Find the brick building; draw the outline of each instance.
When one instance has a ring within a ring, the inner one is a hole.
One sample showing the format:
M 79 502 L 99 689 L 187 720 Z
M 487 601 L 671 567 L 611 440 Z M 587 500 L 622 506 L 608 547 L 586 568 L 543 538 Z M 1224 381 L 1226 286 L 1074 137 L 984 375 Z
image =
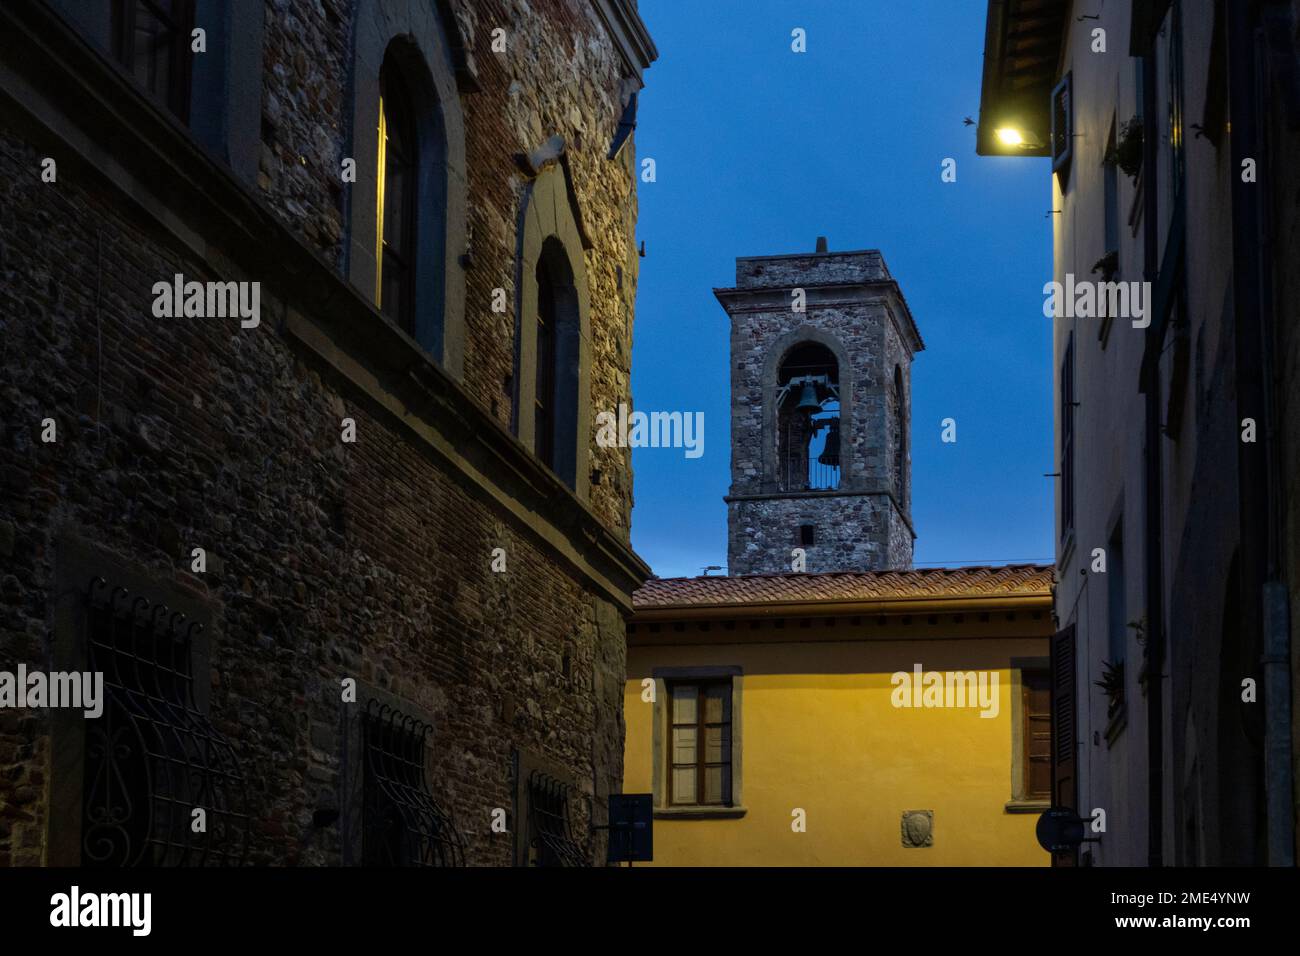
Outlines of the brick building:
M 104 672 L 107 703 L 97 719 L 70 708 L 0 707 L 0 865 L 254 862 L 259 864 L 601 862 L 604 844 L 588 828 L 622 780 L 624 619 L 647 568 L 629 548 L 632 478 L 628 451 L 590 441 L 592 414 L 627 401 L 636 270 L 635 94 L 656 52 L 631 0 L 233 0 L 227 4 L 26 0 L 0 8 L 0 671 Z M 164 299 L 174 286 L 185 293 L 169 319 Z

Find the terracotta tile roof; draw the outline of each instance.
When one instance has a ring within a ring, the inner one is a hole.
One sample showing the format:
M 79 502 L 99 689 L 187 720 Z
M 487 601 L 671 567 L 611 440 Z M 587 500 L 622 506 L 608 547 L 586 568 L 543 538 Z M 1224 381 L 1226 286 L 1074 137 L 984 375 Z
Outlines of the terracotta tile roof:
M 1022 564 L 996 567 L 980 566 L 875 572 L 794 573 L 652 579 L 633 593 L 635 611 L 677 608 L 743 606 L 818 602 L 903 601 L 911 599 L 1030 597 L 1049 596 L 1052 583 L 1051 565 Z

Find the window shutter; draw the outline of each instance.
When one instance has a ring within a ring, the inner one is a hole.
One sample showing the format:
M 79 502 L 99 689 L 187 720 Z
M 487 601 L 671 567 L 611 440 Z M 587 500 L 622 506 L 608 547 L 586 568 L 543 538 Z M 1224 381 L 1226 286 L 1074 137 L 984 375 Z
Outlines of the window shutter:
M 1075 746 L 1077 710 L 1076 689 L 1076 626 L 1072 624 L 1057 633 L 1051 642 L 1051 660 L 1052 684 L 1051 688 L 1052 730 L 1053 806 L 1077 810 L 1076 775 L 1076 750 Z M 1077 850 L 1054 854 L 1053 866 L 1077 866 Z

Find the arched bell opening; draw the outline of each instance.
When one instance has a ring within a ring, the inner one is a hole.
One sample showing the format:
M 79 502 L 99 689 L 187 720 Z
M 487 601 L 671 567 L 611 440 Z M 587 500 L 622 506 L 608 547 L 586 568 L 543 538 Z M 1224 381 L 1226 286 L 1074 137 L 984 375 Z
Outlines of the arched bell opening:
M 776 406 L 777 412 L 777 478 L 782 491 L 834 490 L 839 487 L 841 476 L 841 447 L 839 369 L 837 360 L 828 348 L 816 342 L 801 342 L 787 352 L 778 369 Z

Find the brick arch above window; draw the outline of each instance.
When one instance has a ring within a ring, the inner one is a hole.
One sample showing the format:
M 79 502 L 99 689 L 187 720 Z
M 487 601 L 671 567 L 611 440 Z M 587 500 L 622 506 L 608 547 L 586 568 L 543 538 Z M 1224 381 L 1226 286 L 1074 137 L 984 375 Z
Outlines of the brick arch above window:
M 588 499 L 592 433 L 590 401 L 591 342 L 590 307 L 584 252 L 590 245 L 584 232 L 567 164 L 562 157 L 549 162 L 528 185 L 521 205 L 518 234 L 514 425 L 517 436 L 530 450 L 539 448 L 534 403 L 538 385 L 538 350 L 539 268 L 561 255 L 568 270 L 551 268 L 552 281 L 562 282 L 561 299 L 570 310 L 557 345 L 557 360 L 562 370 L 572 374 L 572 389 L 556 406 L 557 437 L 552 468 L 581 500 Z
M 344 267 L 350 282 L 370 300 L 375 301 L 380 78 L 386 61 L 397 64 L 418 120 L 417 137 L 420 170 L 417 183 L 413 338 L 457 380 L 463 378 L 465 277 L 462 257 L 467 250 L 467 183 L 464 118 L 459 97 L 457 53 L 462 48 L 456 23 L 440 12 L 443 5 L 420 0 L 361 0 L 356 14 L 350 77 L 350 123 L 346 158 L 356 159 L 356 182 L 345 186 L 345 213 L 348 229 Z
M 779 385 L 777 381 L 778 373 L 784 359 L 793 348 L 804 343 L 816 343 L 829 350 L 837 361 L 840 399 L 840 434 L 841 488 L 846 490 L 859 488 L 862 483 L 862 468 L 853 441 L 854 401 L 857 387 L 853 366 L 843 345 L 836 337 L 815 326 L 805 325 L 784 334 L 774 341 L 764 357 L 762 376 L 763 400 L 763 437 L 762 452 L 763 486 L 766 491 L 776 491 L 779 485 L 777 445 L 777 419 L 776 398 Z

